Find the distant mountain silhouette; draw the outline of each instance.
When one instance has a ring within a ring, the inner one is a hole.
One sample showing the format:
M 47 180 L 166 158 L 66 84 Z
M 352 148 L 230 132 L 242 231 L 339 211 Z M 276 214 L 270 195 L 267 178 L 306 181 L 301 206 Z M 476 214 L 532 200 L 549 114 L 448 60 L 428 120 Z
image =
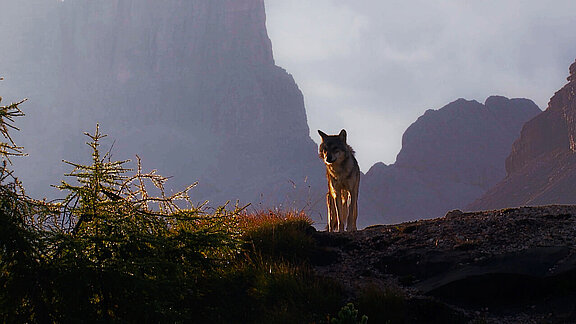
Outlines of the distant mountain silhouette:
M 67 169 L 46 167 L 61 164 L 61 159 L 76 161 L 89 158 L 84 150 L 82 132 L 93 130 L 97 122 L 116 141 L 113 153 L 117 159 L 132 158 L 137 154 L 142 157 L 145 169 L 157 168 L 162 175 L 173 176 L 172 183 L 178 187 L 199 180 L 201 184 L 192 192 L 199 202 L 208 199 L 216 203 L 239 199 L 263 207 L 282 206 L 303 208 L 308 203 L 323 200 L 325 189 L 316 188 L 323 182 L 323 165 L 317 157 L 316 144 L 310 139 L 302 94 L 291 75 L 274 63 L 271 42 L 267 35 L 263 0 L 182 1 L 130 0 L 95 1 L 75 0 L 40 4 L 33 16 L 24 15 L 21 30 L 10 30 L 35 41 L 16 46 L 13 56 L 3 53 L 12 70 L 3 83 L 13 85 L 15 95 L 31 97 L 28 115 L 23 122 L 21 143 L 31 155 L 17 164 L 25 184 L 38 194 L 57 183 Z M 10 4 L 13 13 L 30 11 L 27 4 Z
M 484 105 L 478 102 L 459 99 L 438 110 L 429 110 L 407 129 L 403 136 L 402 148 L 394 165 L 375 164 L 366 174 L 361 183 L 359 220 L 363 220 L 365 226 L 371 223 L 394 223 L 411 220 L 443 216 L 450 209 L 461 208 L 481 195 L 505 176 L 504 162 L 514 140 L 518 137 L 523 124 L 538 114 L 541 110 L 529 99 L 509 99 L 499 96 L 493 96 L 486 99 Z
M 514 144 L 510 154 L 506 160 L 507 176 L 482 197 L 468 206 L 469 210 L 488 209 L 528 205 L 555 204 L 576 204 L 576 62 L 569 67 L 568 84 L 555 93 L 550 100 L 546 110 L 524 125 L 520 137 Z
M 325 214 L 326 183 L 322 162 L 317 157 L 317 147 L 310 137 L 302 94 L 291 75 L 275 64 L 270 40 L 267 35 L 263 0 L 180 1 L 174 0 L 46 1 L 42 0 L 14 1 L 3 4 L 2 13 L 20 18 L 13 24 L 0 23 L 0 37 L 6 41 L 5 51 L 0 52 L 0 70 L 5 78 L 0 85 L 5 101 L 27 97 L 31 99 L 22 107 L 28 116 L 17 123 L 22 130 L 15 138 L 31 156 L 15 161 L 16 171 L 31 195 L 55 197 L 49 186 L 58 183 L 70 167 L 62 163 L 62 159 L 84 163 L 91 159 L 82 133 L 93 130 L 98 122 L 102 131 L 111 135 L 104 149 L 115 141 L 112 158 L 119 160 L 141 155 L 145 171 L 155 168 L 163 175 L 172 176 L 172 188 L 178 188 L 198 180 L 200 185 L 192 192 L 195 201 L 211 200 L 213 205 L 236 199 L 259 208 L 306 208 L 322 227 L 320 215 Z M 523 124 L 539 112 L 537 106 L 528 99 L 509 99 L 494 96 L 487 99 L 485 104 L 460 99 L 437 111 L 429 110 L 406 131 L 396 163 L 388 166 L 381 163 L 374 165 L 361 181 L 359 226 L 441 216 L 449 209 L 461 208 L 481 195 L 505 176 L 504 161 Z M 508 174 L 522 172 L 532 164 L 529 160 L 555 148 L 573 147 L 570 110 L 548 113 L 550 138 L 554 144 L 516 144 L 518 154 L 508 160 Z M 563 153 L 559 166 L 565 166 L 571 155 Z M 564 124 L 555 121 L 566 117 Z

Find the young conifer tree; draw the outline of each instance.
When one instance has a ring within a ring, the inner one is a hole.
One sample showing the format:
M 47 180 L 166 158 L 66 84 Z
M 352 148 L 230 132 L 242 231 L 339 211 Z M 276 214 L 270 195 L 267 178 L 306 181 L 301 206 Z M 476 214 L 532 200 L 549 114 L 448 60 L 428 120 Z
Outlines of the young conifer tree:
M 9 132 L 18 129 L 14 124 L 15 118 L 25 116 L 19 107 L 25 100 L 0 107 L 0 261 L 0 322 L 6 323 L 27 322 L 49 322 L 51 318 L 48 310 L 47 293 L 42 282 L 42 246 L 40 236 L 32 225 L 36 207 L 26 196 L 22 186 L 9 167 L 12 162 L 11 157 L 24 155 L 23 148 L 15 144 Z
M 176 306 L 196 291 L 196 282 L 214 267 L 226 264 L 241 248 L 236 217 L 240 210 L 229 211 L 222 207 L 212 211 L 191 205 L 188 192 L 194 185 L 189 186 L 184 190 L 168 196 L 163 186 L 167 179 L 154 172 L 142 173 L 140 161 L 135 175 L 127 176 L 132 170 L 123 166 L 130 161 L 112 161 L 110 152 L 102 155 L 100 151 L 101 141 L 107 136 L 102 134 L 97 126 L 94 134 L 86 133 L 92 153 L 91 165 L 64 161 L 75 168 L 67 175 L 75 181 L 64 181 L 57 187 L 68 194 L 60 204 L 59 220 L 62 225 L 60 233 L 52 238 L 59 251 L 53 258 L 71 278 L 85 278 L 71 291 L 62 291 L 64 299 L 77 303 L 75 308 L 78 312 L 61 309 L 58 313 L 67 312 L 67 320 L 81 320 L 87 313 L 102 320 L 110 320 L 120 316 L 127 321 L 169 321 L 186 318 Z M 159 198 L 148 191 L 147 183 L 160 193 Z
M 81 322 L 85 320 L 111 322 L 180 322 L 193 319 L 196 313 L 192 302 L 204 294 L 198 284 L 218 267 L 226 267 L 239 252 L 241 245 L 237 217 L 241 209 L 237 207 L 230 211 L 223 206 L 213 210 L 192 204 L 188 192 L 194 185 L 168 196 L 164 188 L 167 178 L 153 172 L 143 173 L 139 159 L 135 175 L 125 165 L 130 161 L 112 161 L 110 152 L 101 155 L 102 140 L 106 138 L 98 126 L 93 134 L 87 133 L 92 154 L 90 164 L 84 164 L 64 161 L 74 169 L 66 175 L 70 180 L 64 181 L 57 187 L 67 194 L 61 202 L 37 201 L 26 196 L 22 187 L 8 168 L 12 156 L 24 155 L 22 147 L 16 145 L 9 134 L 10 130 L 17 130 L 13 123 L 15 118 L 24 115 L 19 107 L 22 102 L 0 107 L 0 167 L 0 322 Z

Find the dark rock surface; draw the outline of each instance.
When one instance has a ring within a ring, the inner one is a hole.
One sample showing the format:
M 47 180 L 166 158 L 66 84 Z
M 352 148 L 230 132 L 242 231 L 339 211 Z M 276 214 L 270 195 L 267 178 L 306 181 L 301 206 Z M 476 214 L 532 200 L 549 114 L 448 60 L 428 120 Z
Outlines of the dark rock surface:
M 360 204 L 361 208 L 359 219 L 366 225 L 373 223 L 392 223 L 423 218 L 440 217 L 451 209 L 462 208 L 471 201 L 479 197 L 505 176 L 504 162 L 513 142 L 519 135 L 522 125 L 540 112 L 539 108 L 529 99 L 510 99 L 499 96 L 490 96 L 483 105 L 479 102 L 459 99 L 438 110 L 429 110 L 407 129 L 403 136 L 402 148 L 394 165 L 375 164 L 362 179 L 361 184 Z
M 520 137 L 514 144 L 506 162 L 507 176 L 482 197 L 466 208 L 470 210 L 474 210 L 509 207 L 527 205 L 552 204 L 571 204 L 576 203 L 576 198 L 574 194 L 576 187 L 576 134 L 576 62 L 570 66 L 569 82 L 550 99 L 547 109 L 536 117 L 524 125 Z
M 331 255 L 330 259 L 314 266 L 318 273 L 335 279 L 347 288 L 352 299 L 367 286 L 374 285 L 387 289 L 400 290 L 408 300 L 428 299 L 444 304 L 465 322 L 483 320 L 489 323 L 562 323 L 576 320 L 576 206 L 551 205 L 539 207 L 531 207 L 466 213 L 456 210 L 441 218 L 391 225 L 376 225 L 355 233 L 334 233 L 320 232 L 316 234 L 321 249 Z

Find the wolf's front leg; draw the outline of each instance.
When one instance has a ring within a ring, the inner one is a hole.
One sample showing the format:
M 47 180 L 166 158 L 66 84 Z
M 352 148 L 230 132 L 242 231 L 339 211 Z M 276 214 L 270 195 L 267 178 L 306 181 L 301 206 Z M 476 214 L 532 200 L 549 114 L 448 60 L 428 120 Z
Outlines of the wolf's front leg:
M 339 232 L 344 232 L 346 224 L 346 222 L 348 214 L 348 210 L 346 202 L 347 201 L 343 199 L 343 195 L 347 193 L 342 190 L 341 190 L 337 193 L 336 202 L 338 220 L 338 224 Z
M 338 227 L 338 215 L 336 209 L 335 200 L 331 193 L 327 193 L 327 201 L 328 217 L 327 221 L 328 231 L 331 232 L 335 232 Z

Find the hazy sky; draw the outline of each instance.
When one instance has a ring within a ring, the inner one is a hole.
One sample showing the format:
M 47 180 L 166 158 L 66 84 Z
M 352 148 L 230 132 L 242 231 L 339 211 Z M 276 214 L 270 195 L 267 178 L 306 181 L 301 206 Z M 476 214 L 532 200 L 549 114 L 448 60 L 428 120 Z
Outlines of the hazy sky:
M 565 84 L 569 66 L 576 57 L 576 0 L 541 1 L 533 0 L 463 1 L 397 0 L 265 0 L 267 9 L 267 27 L 273 46 L 276 63 L 293 75 L 304 95 L 312 138 L 318 142 L 317 128 L 329 133 L 337 133 L 342 127 L 348 131 L 349 143 L 355 148 L 362 170 L 366 172 L 375 162 L 393 163 L 401 147 L 401 137 L 406 128 L 428 109 L 438 109 L 457 98 L 473 99 L 483 103 L 489 95 L 530 98 L 544 110 L 553 93 Z

